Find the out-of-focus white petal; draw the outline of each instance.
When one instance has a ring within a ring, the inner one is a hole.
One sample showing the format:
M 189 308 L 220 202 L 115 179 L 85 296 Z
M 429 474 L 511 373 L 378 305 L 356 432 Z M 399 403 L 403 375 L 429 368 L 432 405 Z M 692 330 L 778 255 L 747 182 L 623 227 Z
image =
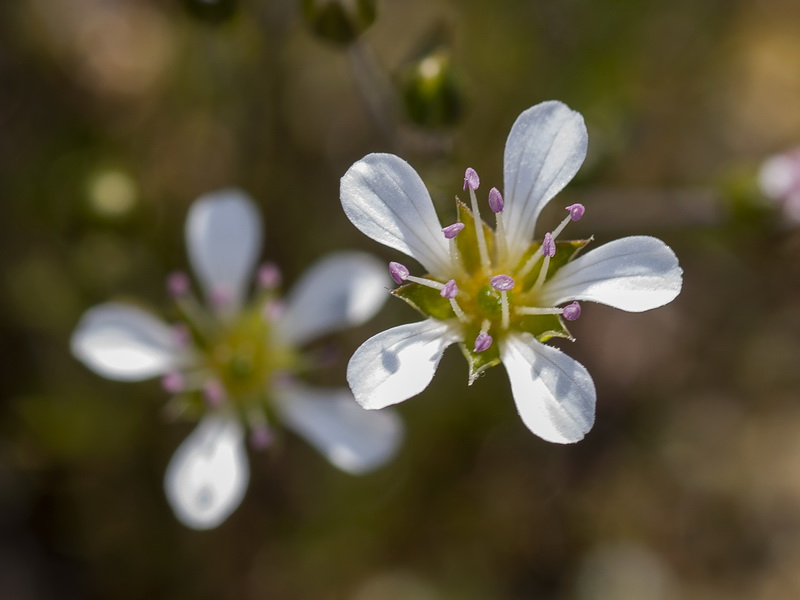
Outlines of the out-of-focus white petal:
M 533 238 L 535 223 L 542 209 L 575 175 L 584 161 L 588 145 L 588 136 L 582 116 L 559 101 L 547 101 L 536 105 L 522 112 L 513 125 L 506 143 L 504 155 L 504 172 L 505 220 L 510 252 L 514 255 L 522 254 Z
M 428 191 L 418 174 L 407 162 L 392 154 L 370 154 L 351 166 L 341 179 L 340 196 L 344 211 L 353 224 L 366 235 L 383 244 L 396 249 L 416 259 L 432 274 L 443 277 L 450 272 L 450 261 L 448 245 Z
M 164 483 L 167 498 L 177 518 L 185 525 L 194 529 L 211 529 L 223 522 L 241 503 L 249 480 L 249 468 L 244 448 L 242 428 L 232 415 L 212 414 L 203 419 L 185 441 L 177 448 L 166 470 Z
M 770 198 L 776 200 L 784 199 L 793 193 L 797 193 L 800 186 L 800 149 L 769 157 L 762 165 L 759 171 L 758 180 L 762 192 Z
M 671 302 L 680 292 L 682 285 L 682 270 L 673 251 L 661 240 L 647 236 L 633 236 L 616 240 L 596 248 L 562 267 L 542 289 L 541 304 L 554 306 L 575 300 L 586 300 L 600 303 L 631 312 L 640 312 L 656 308 Z
M 135 306 L 117 303 L 106 303 L 94 307 L 85 312 L 72 335 L 71 348 L 73 355 L 98 374 L 111 379 L 123 381 L 138 381 L 165 374 L 178 366 L 186 359 L 172 328 L 148 312 Z
M 522 420 L 532 432 L 548 441 L 558 443 L 572 443 L 581 440 L 594 424 L 596 393 L 593 381 L 585 367 L 556 348 L 539 343 L 528 333 L 507 335 L 500 345 L 501 358 L 508 374 L 515 403 Z
M 347 379 L 357 401 L 366 409 L 379 409 L 405 400 L 423 391 L 432 379 L 445 348 L 458 340 L 458 335 L 448 323 L 431 319 L 420 322 L 402 325 L 377 334 L 362 344 L 355 352 L 348 364 Z
M 287 298 L 285 310 L 279 322 L 279 326 L 285 339 L 293 344 L 298 345 L 322 335 L 345 327 L 357 325 L 369 319 L 380 309 L 388 295 L 387 291 L 390 281 L 386 267 L 383 263 L 367 254 L 355 252 L 342 252 L 322 259 L 309 269 L 294 287 Z
M 235 311 L 242 303 L 249 281 L 262 247 L 262 225 L 260 216 L 252 200 L 242 191 L 235 189 L 226 189 L 202 195 L 191 205 L 187 218 L 185 231 L 189 260 L 210 304 L 228 311 Z
M 361 474 L 381 466 L 394 455 L 402 438 L 402 424 L 396 413 L 390 409 L 379 411 L 367 411 L 357 404 L 349 390 L 345 389 L 315 389 L 297 384 L 293 384 L 279 391 L 277 407 L 284 422 L 313 445 L 337 467 L 352 474 Z

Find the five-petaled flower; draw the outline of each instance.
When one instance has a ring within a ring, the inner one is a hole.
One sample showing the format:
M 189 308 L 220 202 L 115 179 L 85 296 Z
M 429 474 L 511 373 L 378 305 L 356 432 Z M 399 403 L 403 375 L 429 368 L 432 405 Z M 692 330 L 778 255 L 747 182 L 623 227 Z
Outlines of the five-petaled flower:
M 357 401 L 367 409 L 380 409 L 420 393 L 430 383 L 445 348 L 457 341 L 470 365 L 470 384 L 485 368 L 504 363 L 517 409 L 526 427 L 547 441 L 566 443 L 581 440 L 594 423 L 596 391 L 587 369 L 555 348 L 542 343 L 555 336 L 572 339 L 564 323 L 580 317 L 580 301 L 594 301 L 635 313 L 662 306 L 677 297 L 682 285 L 682 271 L 672 250 L 659 239 L 644 236 L 628 237 L 611 242 L 578 256 L 588 241 L 562 241 L 557 238 L 570 221 L 582 219 L 585 209 L 580 203 L 567 206 L 567 217 L 539 242 L 533 242 L 535 225 L 542 208 L 574 177 L 586 155 L 588 137 L 582 116 L 558 101 L 548 101 L 529 108 L 515 121 L 506 143 L 504 159 L 504 196 L 495 187 L 488 192 L 488 204 L 497 222 L 494 231 L 481 220 L 476 193 L 481 181 L 473 168 L 466 169 L 463 188 L 470 194 L 471 207 L 457 201 L 457 222 L 443 228 L 422 179 L 409 164 L 392 154 L 371 154 L 356 162 L 341 179 L 341 201 L 347 217 L 366 235 L 417 260 L 428 271 L 426 277 L 413 276 L 404 264 L 390 263 L 390 276 L 402 286 L 392 292 L 423 313 L 425 320 L 392 328 L 368 339 L 349 361 L 347 378 Z
M 367 413 L 357 405 L 348 389 L 324 389 L 308 386 L 294 376 L 314 366 L 313 357 L 299 353 L 298 348 L 321 335 L 364 322 L 382 306 L 389 279 L 380 261 L 361 253 L 337 253 L 321 260 L 302 277 L 283 303 L 276 294 L 281 275 L 272 263 L 258 269 L 255 298 L 246 304 L 248 285 L 260 253 L 262 241 L 261 219 L 252 201 L 238 190 L 230 189 L 204 195 L 192 205 L 186 223 L 187 253 L 210 310 L 194 298 L 187 274 L 171 274 L 167 284 L 184 322 L 172 327 L 141 308 L 123 303 L 105 303 L 87 310 L 72 337 L 72 353 L 96 373 L 114 380 L 133 381 L 162 376 L 163 387 L 174 396 L 171 406 L 190 418 L 199 418 L 199 424 L 173 455 L 165 475 L 165 492 L 178 518 L 189 527 L 204 529 L 216 527 L 240 504 L 250 477 L 243 438 L 249 429 L 251 444 L 258 448 L 268 445 L 274 436 L 273 424 L 280 421 L 310 442 L 338 468 L 356 475 L 378 467 L 393 455 L 403 434 L 396 414 Z

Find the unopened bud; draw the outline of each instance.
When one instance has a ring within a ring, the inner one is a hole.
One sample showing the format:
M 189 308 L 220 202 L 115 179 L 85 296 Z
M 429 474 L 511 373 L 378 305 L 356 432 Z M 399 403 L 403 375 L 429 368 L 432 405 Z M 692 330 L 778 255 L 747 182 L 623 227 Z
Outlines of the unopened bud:
M 406 114 L 411 122 L 421 127 L 434 130 L 450 127 L 459 122 L 464 114 L 464 95 L 463 88 L 447 53 L 439 50 L 422 58 L 407 68 L 403 77 L 403 97 Z
M 314 33 L 324 40 L 338 44 L 347 45 L 353 42 L 376 20 L 376 0 L 303 0 L 302 13 L 304 18 Z

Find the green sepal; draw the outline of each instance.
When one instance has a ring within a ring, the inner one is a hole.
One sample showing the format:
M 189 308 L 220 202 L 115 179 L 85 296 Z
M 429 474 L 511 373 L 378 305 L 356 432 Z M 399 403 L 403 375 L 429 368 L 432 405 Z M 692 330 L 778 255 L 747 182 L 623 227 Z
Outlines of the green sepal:
M 425 316 L 441 320 L 448 320 L 456 317 L 454 312 L 448 299 L 442 297 L 439 290 L 426 286 L 413 283 L 409 283 L 402 286 L 391 291 L 393 295 L 403 300 L 413 308 Z
M 457 199 L 457 220 L 466 226 L 455 238 L 456 246 L 462 265 L 468 274 L 476 273 L 481 270 L 481 260 L 477 242 L 476 229 L 476 221 L 470 209 L 464 203 Z M 494 255 L 495 235 L 494 231 L 485 223 L 481 219 L 481 224 L 483 228 L 487 245 L 488 253 L 490 257 Z
M 524 315 L 515 322 L 515 328 L 532 334 L 539 342 L 544 342 L 556 337 L 560 338 L 573 339 L 564 322 L 560 315 Z
M 550 279 L 555 273 L 558 270 L 578 256 L 581 251 L 593 238 L 585 240 L 556 241 L 556 253 L 550 260 L 546 279 Z M 522 289 L 527 290 L 531 288 L 538 278 L 540 271 L 542 258 L 540 261 L 526 276 L 523 282 Z M 522 268 L 535 253 L 540 251 L 541 246 L 541 242 L 533 242 L 523 255 L 517 267 L 517 271 Z
M 501 361 L 499 354 L 499 347 L 497 343 L 493 343 L 489 348 L 482 352 L 478 353 L 474 352 L 470 346 L 474 344 L 474 339 L 478 336 L 479 330 L 469 331 L 467 341 L 458 344 L 467 361 L 469 369 L 468 385 L 472 385 L 482 373 L 490 368 L 498 365 Z

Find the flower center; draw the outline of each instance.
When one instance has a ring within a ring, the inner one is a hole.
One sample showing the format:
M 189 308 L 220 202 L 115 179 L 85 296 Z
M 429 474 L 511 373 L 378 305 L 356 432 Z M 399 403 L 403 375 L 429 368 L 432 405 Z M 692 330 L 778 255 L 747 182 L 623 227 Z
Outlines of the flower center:
M 276 380 L 286 373 L 296 371 L 299 365 L 299 356 L 274 333 L 274 323 L 280 312 L 280 305 L 274 293 L 280 280 L 279 275 L 263 268 L 258 279 L 261 289 L 252 302 L 236 313 L 222 315 L 206 309 L 192 294 L 188 278 L 181 274 L 173 274 L 168 281 L 168 287 L 184 320 L 175 329 L 181 342 L 195 358 L 184 372 L 168 374 L 162 382 L 166 390 L 175 395 L 183 410 L 198 413 L 225 406 L 236 411 L 250 427 L 255 437 L 267 439 L 269 423 L 273 418 L 270 392 Z
M 450 245 L 451 279 L 445 282 L 432 277 L 418 277 L 411 275 L 406 267 L 398 263 L 390 263 L 390 273 L 397 283 L 411 282 L 429 291 L 412 290 L 405 286 L 394 291 L 428 315 L 442 319 L 457 318 L 463 330 L 465 340 L 473 353 L 482 353 L 492 348 L 495 338 L 511 330 L 529 331 L 543 341 L 554 335 L 569 335 L 561 319 L 574 320 L 580 315 L 580 305 L 575 302 L 564 307 L 546 306 L 541 301 L 543 285 L 556 271 L 569 261 L 586 242 L 558 242 L 557 238 L 568 224 L 581 218 L 586 210 L 578 203 L 565 208 L 570 213 L 555 230 L 546 234 L 541 242 L 531 244 L 520 257 L 509 252 L 503 219 L 504 201 L 500 191 L 493 187 L 488 194 L 488 205 L 495 215 L 496 225 L 494 231 L 481 220 L 476 192 L 480 183 L 477 173 L 470 168 L 465 172 L 464 189 L 470 192 L 471 207 L 458 203 L 458 221 L 441 230 Z M 449 305 L 449 310 L 442 309 L 431 295 L 435 290 Z
M 291 367 L 292 359 L 290 350 L 279 347 L 271 337 L 270 324 L 256 307 L 252 307 L 237 315 L 232 323 L 221 328 L 219 337 L 206 348 L 207 367 L 220 382 L 233 402 L 265 394 L 275 373 Z

